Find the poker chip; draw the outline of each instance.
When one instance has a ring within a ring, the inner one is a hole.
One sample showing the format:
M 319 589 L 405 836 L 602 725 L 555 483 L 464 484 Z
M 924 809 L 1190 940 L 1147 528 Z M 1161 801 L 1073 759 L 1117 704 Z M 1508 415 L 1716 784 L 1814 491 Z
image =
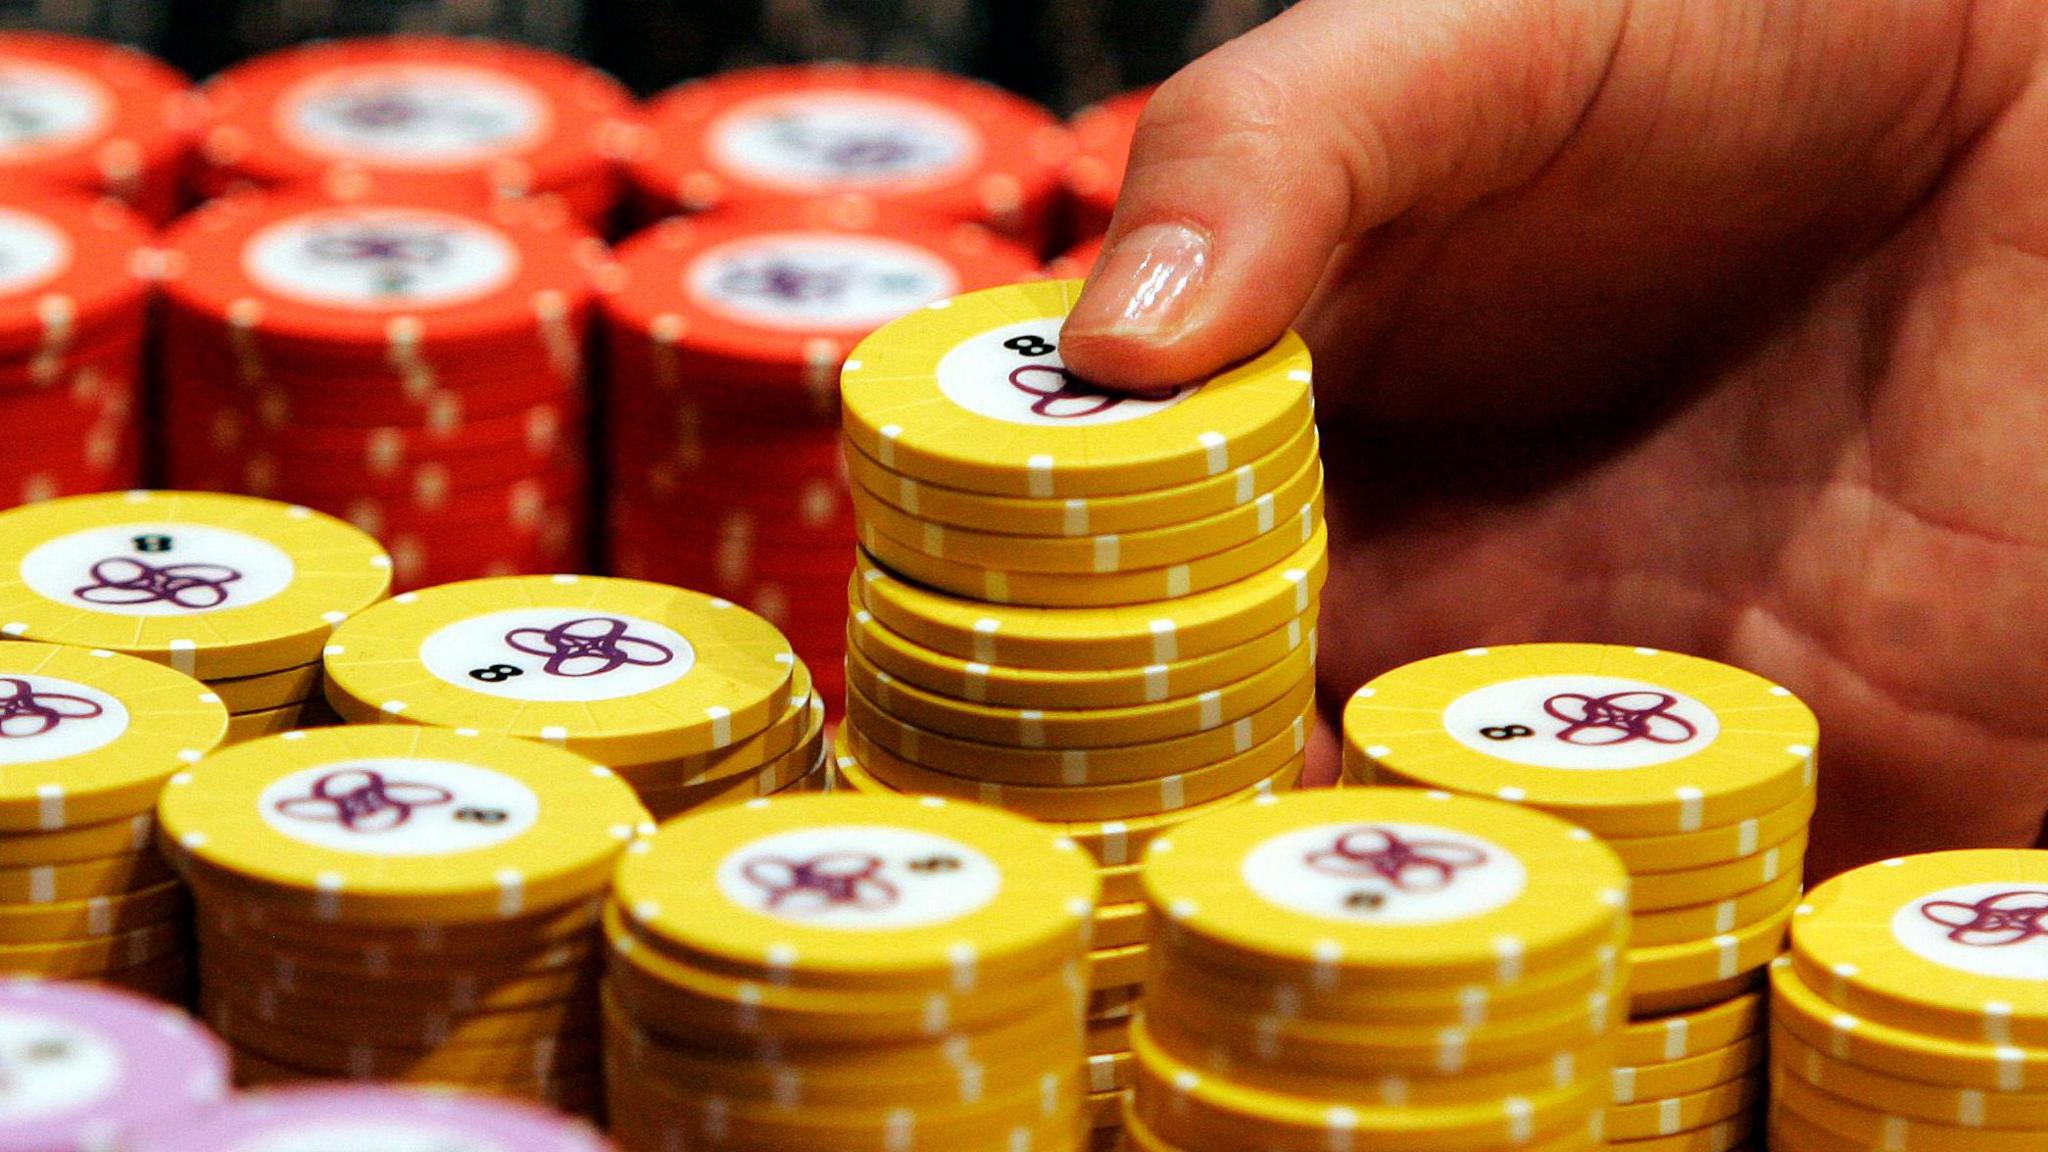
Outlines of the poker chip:
M 336 630 L 325 654 L 327 700 L 348 723 L 427 725 L 521 737 L 558 745 L 605 763 L 667 814 L 748 787 L 764 793 L 808 775 L 822 751 L 822 721 L 813 708 L 821 692 L 774 625 L 729 601 L 663 585 L 619 578 L 563 576 L 508 577 L 461 582 L 401 594 Z
M 617 573 L 710 591 L 746 605 L 777 623 L 816 668 L 837 668 L 844 643 L 836 593 L 852 569 L 853 515 L 838 449 L 837 372 L 849 348 L 880 324 L 939 299 L 1036 275 L 1032 254 L 975 226 L 883 219 L 841 204 L 735 207 L 704 218 L 666 220 L 627 241 L 604 280 L 603 314 L 609 349 L 610 471 L 614 479 L 610 560 Z
M 1370 681 L 1351 699 L 1344 716 L 1345 776 L 1494 797 L 1550 812 L 1598 832 L 1631 872 L 1630 1024 L 1619 1059 L 1627 1089 L 1608 1112 L 1608 1134 L 1625 1148 L 1652 1139 L 1706 1147 L 1734 1139 L 1722 1127 L 1762 1092 L 1762 1065 L 1740 1068 L 1724 1081 L 1699 1083 L 1696 1068 L 1722 1068 L 1713 1057 L 1758 1032 L 1753 1005 L 1759 973 L 1780 954 L 1802 887 L 1807 824 L 1814 808 L 1816 722 L 1787 690 L 1737 668 L 1646 648 L 1552 644 L 1469 650 L 1411 664 Z
M 244 194 L 209 203 L 167 235 L 163 372 L 169 404 L 164 447 L 170 475 L 178 484 L 293 500 L 347 519 L 382 539 L 392 551 L 399 586 L 573 567 L 582 536 L 583 335 L 603 246 L 553 205 L 511 201 L 467 211 L 376 201 L 339 205 L 289 195 Z
M 653 215 L 824 199 L 842 200 L 886 216 L 921 216 L 987 225 L 1039 248 L 1047 234 L 1072 145 L 1065 130 L 1050 113 L 1012 94 L 960 77 L 891 66 L 817 64 L 736 71 L 685 83 L 655 98 L 646 109 L 647 133 L 626 167 L 644 213 Z
M 65 198 L 61 193 L 25 190 L 0 209 L 0 419 L 38 434 L 23 438 L 0 464 L 0 507 L 70 495 L 133 486 L 139 474 L 137 408 L 140 400 L 141 340 L 146 318 L 149 231 L 144 221 L 116 202 Z M 8 46 L 14 37 L 0 33 L 0 94 L 14 90 Z M 4 182 L 7 147 L 0 142 L 0 182 Z
M 164 693 L 204 692 L 209 723 L 225 710 L 225 729 L 196 744 L 198 752 L 280 731 L 335 722 L 320 699 L 318 656 L 333 626 L 384 597 L 391 581 L 390 559 L 373 540 L 349 525 L 305 508 L 235 495 L 192 492 L 131 491 L 64 498 L 0 514 L 0 635 L 126 653 L 206 681 L 203 686 L 177 675 Z M 112 809 L 75 810 L 68 820 L 86 823 L 146 813 L 169 767 L 148 782 L 148 796 Z
M 1065 185 L 1074 204 L 1076 233 L 1086 237 L 1099 237 L 1107 230 L 1123 180 L 1131 147 L 1141 113 L 1153 93 L 1149 88 L 1121 94 L 1083 109 L 1070 120 L 1069 128 L 1075 143 L 1075 154 L 1065 170 Z
M 613 162 L 632 141 L 634 114 L 630 97 L 619 83 L 595 69 L 554 53 L 502 42 L 410 35 L 313 42 L 249 59 L 209 79 L 200 91 L 210 120 L 200 142 L 198 184 L 209 196 L 244 185 L 304 189 L 347 200 L 429 203 L 473 209 L 510 198 L 552 195 L 593 226 L 603 223 L 615 201 Z
M 1618 961 L 1627 930 L 1627 877 L 1618 859 L 1592 836 L 1551 816 L 1486 800 L 1404 789 L 1358 788 L 1340 792 L 1268 797 L 1184 824 L 1150 843 L 1141 875 L 1156 956 L 1145 1009 L 1133 1029 L 1131 1117 L 1143 1130 L 1174 1148 L 1327 1148 L 1336 1139 L 1392 1149 L 1578 1147 L 1601 1139 L 1626 968 Z
M 5 1120 L 0 1122 L 0 1147 L 15 1152 L 36 1152 L 116 1146 L 130 1148 L 153 1133 L 184 1128 L 219 1106 L 228 1093 L 228 1059 L 222 1044 L 180 1011 L 124 992 L 86 984 L 0 979 L 0 1028 L 8 1036 Z
M 588 1125 L 540 1108 L 506 1101 L 390 1086 L 302 1086 L 247 1093 L 221 1104 L 190 1123 L 154 1127 L 129 1146 L 136 1152 L 245 1152 L 345 1140 L 372 1147 L 433 1147 L 476 1143 L 507 1152 L 601 1152 L 611 1146 Z
M 2042 968 L 2031 952 L 2048 852 L 2025 850 L 1963 850 L 1892 859 L 1841 874 L 1814 888 L 1793 919 L 1791 951 L 1771 967 L 1772 1085 L 1771 1121 L 1775 1140 L 1790 1148 L 2018 1149 L 2048 1139 L 2048 1030 Z
M 202 1007 L 207 1020 L 237 1051 L 305 1078 L 389 1079 L 465 1085 L 485 1092 L 511 1086 L 529 1097 L 596 1074 L 598 933 L 593 908 L 627 846 L 653 824 L 624 781 L 575 753 L 503 737 L 406 725 L 294 731 L 220 751 L 171 779 L 157 806 L 162 842 L 197 897 Z
M 1016 816 L 938 799 L 840 795 L 775 798 L 684 815 L 630 850 L 619 870 L 604 925 L 610 944 L 605 1043 L 613 1133 L 628 1148 L 744 1146 L 861 1148 L 1066 1147 L 1078 1130 L 1087 1091 L 1082 970 L 1097 889 L 1093 865 L 1073 841 Z
M 0 138 L 0 182 L 88 197 L 104 196 L 118 200 L 154 224 L 162 224 L 179 210 L 184 168 L 199 116 L 186 78 L 171 67 L 138 51 L 106 42 L 39 32 L 10 30 L 0 34 L 0 101 L 13 111 Z

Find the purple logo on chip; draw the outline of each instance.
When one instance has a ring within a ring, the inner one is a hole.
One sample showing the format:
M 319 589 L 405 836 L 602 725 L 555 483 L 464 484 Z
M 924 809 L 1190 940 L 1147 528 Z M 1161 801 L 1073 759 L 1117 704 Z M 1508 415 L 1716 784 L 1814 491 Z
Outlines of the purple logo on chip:
M 96 718 L 104 714 L 104 708 L 95 701 L 73 694 L 51 691 L 38 692 L 28 681 L 15 677 L 0 677 L 0 739 L 40 737 L 58 728 L 67 720 Z
M 391 831 L 405 826 L 419 809 L 454 803 L 454 792 L 432 784 L 389 780 L 381 772 L 365 769 L 341 769 L 318 776 L 309 793 L 276 801 L 275 808 L 280 815 L 296 820 L 336 824 L 352 832 L 375 833 Z
M 628 622 L 613 617 L 594 616 L 575 619 L 547 628 L 517 628 L 505 633 L 504 644 L 518 652 L 544 658 L 543 673 L 565 678 L 586 678 L 600 676 L 628 666 L 655 667 L 669 663 L 676 655 L 666 644 L 630 634 Z
M 779 912 L 821 912 L 842 908 L 877 910 L 890 907 L 901 897 L 897 887 L 881 875 L 885 862 L 878 856 L 849 852 L 834 852 L 807 859 L 764 857 L 745 862 L 742 874 L 766 894 L 766 907 Z
M 1931 900 L 1922 905 L 1920 911 L 1926 919 L 1947 929 L 1946 938 L 1954 944 L 1983 948 L 2009 947 L 2048 937 L 2048 891 L 2020 889 L 1992 894 L 1972 903 L 1949 900 Z
M 200 563 L 176 563 L 159 566 L 129 557 L 111 557 L 94 563 L 89 572 L 92 582 L 73 589 L 74 597 L 95 605 L 131 606 L 152 603 L 166 603 L 195 612 L 219 608 L 231 597 L 227 586 L 242 579 L 242 573 L 224 565 Z
M 1485 865 L 1489 856 L 1474 846 L 1446 841 L 1407 839 L 1392 829 L 1374 826 L 1367 826 L 1343 830 L 1326 848 L 1308 853 L 1304 859 L 1309 869 L 1333 876 L 1380 880 L 1403 892 L 1438 892 L 1450 887 L 1459 871 Z

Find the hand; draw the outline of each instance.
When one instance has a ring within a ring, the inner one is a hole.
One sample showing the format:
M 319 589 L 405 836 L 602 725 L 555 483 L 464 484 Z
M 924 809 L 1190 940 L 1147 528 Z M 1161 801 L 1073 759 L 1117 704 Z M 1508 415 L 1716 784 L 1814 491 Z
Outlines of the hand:
M 2024 0 L 1441 0 L 1308 0 L 1170 80 L 1148 106 L 1105 257 L 1063 336 L 1068 365 L 1107 386 L 1139 387 L 1196 376 L 1255 351 L 1297 321 L 1314 350 L 1335 553 L 1322 619 L 1324 705 L 1333 712 L 1368 676 L 1414 658 L 1473 645 L 1549 639 L 1645 644 L 1722 659 L 1779 680 L 1812 704 L 1824 723 L 1813 876 L 1884 856 L 1954 847 L 2035 844 L 2048 806 L 2048 224 L 2048 10 Z

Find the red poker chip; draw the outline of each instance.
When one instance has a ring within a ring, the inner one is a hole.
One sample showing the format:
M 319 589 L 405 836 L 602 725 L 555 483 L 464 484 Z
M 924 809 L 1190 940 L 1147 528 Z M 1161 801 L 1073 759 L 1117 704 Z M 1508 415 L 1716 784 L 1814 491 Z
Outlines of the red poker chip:
M 528 202 L 506 202 L 476 214 L 413 206 L 326 203 L 250 194 L 213 202 L 193 213 L 166 233 L 163 289 L 168 312 L 206 321 L 224 331 L 232 349 L 262 373 L 272 357 L 300 365 L 324 359 L 357 364 L 399 381 L 413 362 L 460 364 L 467 357 L 572 359 L 581 333 L 577 320 L 590 292 L 590 271 L 602 260 L 602 245 L 558 210 Z
M 337 470 L 356 468 L 368 473 L 387 474 L 396 469 L 428 462 L 454 462 L 475 458 L 517 453 L 535 461 L 553 461 L 580 433 L 581 404 L 574 401 L 547 402 L 510 414 L 444 428 L 429 426 L 388 426 L 364 429 L 314 425 L 267 426 L 234 405 L 206 397 L 199 384 L 169 388 L 171 414 L 164 423 L 175 437 L 199 436 L 217 453 L 230 456 L 245 453 L 289 454 Z
M 1064 177 L 1075 206 L 1075 225 L 1078 236 L 1098 236 L 1106 231 L 1125 176 L 1130 149 L 1142 111 L 1154 92 L 1151 87 L 1118 95 L 1082 110 L 1069 123 L 1075 150 Z
M 1042 240 L 1072 146 L 1064 128 L 1049 112 L 1008 92 L 964 78 L 900 67 L 820 64 L 738 71 L 686 83 L 656 98 L 646 110 L 647 133 L 627 165 L 639 197 L 657 210 L 697 213 L 734 204 L 844 197 L 876 204 L 893 217 L 906 212 L 984 224 L 1036 244 Z
M 800 206 L 768 205 L 703 217 L 666 220 L 630 238 L 615 252 L 615 268 L 602 279 L 601 307 L 609 328 L 700 367 L 796 381 L 817 372 L 835 382 L 839 364 L 854 344 L 884 324 L 933 301 L 1038 276 L 1038 263 L 1030 252 L 975 225 L 880 224 L 857 213 L 851 220 Z
M 376 536 L 406 532 L 430 532 L 500 526 L 521 534 L 535 534 L 550 517 L 579 513 L 585 498 L 581 468 L 562 467 L 507 485 L 446 493 L 429 505 L 413 499 L 364 496 L 347 500 L 336 514 Z
M 508 529 L 433 533 L 401 530 L 381 538 L 392 557 L 395 586 L 403 590 L 481 577 L 578 570 L 584 568 L 584 533 L 580 518 L 565 514 L 552 517 L 532 532 L 519 532 Z
M 199 118 L 188 80 L 173 68 L 138 51 L 100 41 L 38 32 L 0 32 L 0 102 L 10 113 L 0 125 L 0 182 L 38 185 L 56 191 L 117 198 L 157 224 L 175 213 L 184 163 Z
M 614 163 L 635 136 L 633 101 L 622 86 L 602 72 L 564 56 L 514 44 L 427 36 L 396 36 L 317 42 L 257 57 L 212 77 L 200 90 L 211 120 L 200 147 L 202 189 L 211 194 L 242 184 L 314 188 L 343 201 L 398 199 L 473 209 L 506 198 L 556 194 L 585 221 L 600 223 L 615 201 Z
M 145 319 L 151 234 L 141 218 L 111 200 L 92 201 L 47 195 L 9 199 L 0 208 L 0 361 L 65 355 L 75 347 L 140 337 Z

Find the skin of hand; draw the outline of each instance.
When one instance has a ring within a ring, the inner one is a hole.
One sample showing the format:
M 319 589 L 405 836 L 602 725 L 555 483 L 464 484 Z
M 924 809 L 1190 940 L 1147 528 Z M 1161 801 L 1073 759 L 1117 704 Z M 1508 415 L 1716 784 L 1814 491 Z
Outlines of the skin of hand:
M 1068 367 L 1108 387 L 1138 388 L 1202 376 L 1298 325 L 1314 350 L 1334 553 L 1322 618 L 1321 692 L 1331 715 L 1364 679 L 1405 661 L 1474 645 L 1546 640 L 1622 642 L 1696 653 L 1752 669 L 1797 691 L 1822 718 L 1821 797 L 1810 876 L 1913 851 L 2036 844 L 2048 806 L 2048 51 L 2048 6 L 2009 0 L 1307 0 L 1169 80 L 1146 108 L 1107 249 L 1062 335 Z

